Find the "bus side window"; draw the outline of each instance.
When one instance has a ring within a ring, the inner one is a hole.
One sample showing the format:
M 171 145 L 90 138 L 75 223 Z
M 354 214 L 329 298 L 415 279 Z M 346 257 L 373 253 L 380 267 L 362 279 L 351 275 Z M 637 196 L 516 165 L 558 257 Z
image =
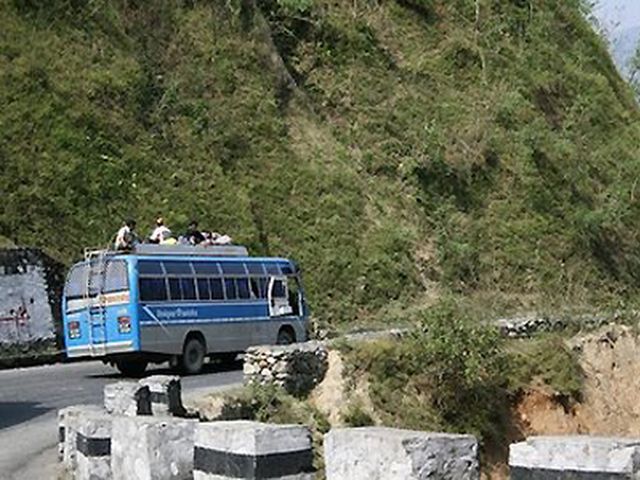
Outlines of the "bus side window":
M 273 293 L 272 293 L 274 298 L 286 298 L 286 291 L 283 280 L 275 280 L 273 284 Z
M 254 277 L 250 279 L 250 283 L 251 291 L 252 298 L 262 298 L 261 293 L 260 283 L 259 279 Z
M 171 300 L 182 300 L 182 295 L 180 283 L 180 278 L 169 278 L 169 295 Z
M 182 293 L 182 300 L 196 300 L 196 293 L 195 286 L 193 278 L 180 278 L 180 281 Z
M 260 278 L 259 280 L 259 284 L 260 298 L 267 298 L 268 280 L 267 278 Z
M 211 300 L 224 300 L 224 293 L 222 284 L 222 280 L 219 278 L 210 278 L 209 281 L 211 293 Z
M 242 299 L 247 299 L 251 298 L 249 287 L 249 283 L 247 278 L 237 278 L 236 281 L 238 293 L 238 297 Z
M 164 278 L 141 278 L 139 282 L 140 288 L 140 295 L 141 301 L 167 301 L 167 295 L 166 284 Z
M 237 293 L 235 281 L 233 278 L 225 278 L 225 285 L 226 299 L 228 300 L 232 300 L 237 298 Z
M 209 279 L 205 278 L 197 278 L 197 284 L 199 296 L 199 300 L 210 300 L 212 299 L 210 286 Z

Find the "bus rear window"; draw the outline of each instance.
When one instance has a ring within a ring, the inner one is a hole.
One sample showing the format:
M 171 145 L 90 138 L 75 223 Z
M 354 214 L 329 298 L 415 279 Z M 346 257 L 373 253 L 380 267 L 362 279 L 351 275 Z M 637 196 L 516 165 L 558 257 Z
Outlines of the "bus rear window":
M 128 279 L 127 263 L 122 260 L 107 260 L 103 266 L 93 262 L 91 270 L 87 263 L 78 264 L 70 270 L 65 287 L 65 295 L 67 299 L 81 298 L 87 295 L 87 289 L 90 288 L 89 295 L 91 298 L 101 293 L 111 293 L 128 290 L 129 286 Z M 87 278 L 90 273 L 92 278 Z
M 65 295 L 67 299 L 81 298 L 85 294 L 87 283 L 87 268 L 85 264 L 79 264 L 72 267 L 68 275 L 65 287 Z
M 127 290 L 128 288 L 128 281 L 127 262 L 119 260 L 108 261 L 106 268 L 105 293 L 108 293 Z

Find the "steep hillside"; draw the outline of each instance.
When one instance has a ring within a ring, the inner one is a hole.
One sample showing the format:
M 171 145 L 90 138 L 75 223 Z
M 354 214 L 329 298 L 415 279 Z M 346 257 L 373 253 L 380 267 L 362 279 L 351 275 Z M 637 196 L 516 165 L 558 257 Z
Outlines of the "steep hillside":
M 247 244 L 256 253 L 291 255 L 302 263 L 316 316 L 336 322 L 366 316 L 392 304 L 419 304 L 450 289 L 502 308 L 529 308 L 568 301 L 584 305 L 632 298 L 640 284 L 636 226 L 640 218 L 637 183 L 640 176 L 638 111 L 630 91 L 619 78 L 605 48 L 585 20 L 582 0 L 402 0 L 333 2 L 328 0 L 144 0 L 0 0 L 0 234 L 18 243 L 42 246 L 66 262 L 77 257 L 84 246 L 104 244 L 125 215 L 135 215 L 143 225 L 161 212 L 177 230 L 192 217 Z

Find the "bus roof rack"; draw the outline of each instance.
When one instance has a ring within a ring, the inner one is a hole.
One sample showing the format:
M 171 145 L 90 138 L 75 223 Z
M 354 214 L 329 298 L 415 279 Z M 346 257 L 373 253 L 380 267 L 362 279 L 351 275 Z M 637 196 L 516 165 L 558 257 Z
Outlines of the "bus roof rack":
M 198 245 L 194 246 L 190 245 L 178 245 L 138 244 L 130 253 L 141 255 L 177 255 L 234 257 L 244 257 L 248 256 L 248 251 L 246 247 L 238 245 L 216 245 L 206 246 Z

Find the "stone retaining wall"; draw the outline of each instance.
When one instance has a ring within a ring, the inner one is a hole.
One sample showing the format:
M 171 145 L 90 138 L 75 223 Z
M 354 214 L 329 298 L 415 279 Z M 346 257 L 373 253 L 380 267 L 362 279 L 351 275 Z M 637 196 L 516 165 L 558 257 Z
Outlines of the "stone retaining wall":
M 599 316 L 584 315 L 570 318 L 539 316 L 529 316 L 499 319 L 494 322 L 499 329 L 502 335 L 511 338 L 527 338 L 537 333 L 548 332 L 561 331 L 569 329 L 573 327 L 581 329 L 594 329 L 607 324 L 617 319 L 616 315 L 609 317 Z
M 288 392 L 294 395 L 304 395 L 308 393 L 323 380 L 328 368 L 328 350 L 321 342 L 307 342 L 283 346 L 262 346 L 249 348 L 245 355 L 243 370 L 245 384 L 258 384 L 262 385 L 273 384 L 283 388 Z

